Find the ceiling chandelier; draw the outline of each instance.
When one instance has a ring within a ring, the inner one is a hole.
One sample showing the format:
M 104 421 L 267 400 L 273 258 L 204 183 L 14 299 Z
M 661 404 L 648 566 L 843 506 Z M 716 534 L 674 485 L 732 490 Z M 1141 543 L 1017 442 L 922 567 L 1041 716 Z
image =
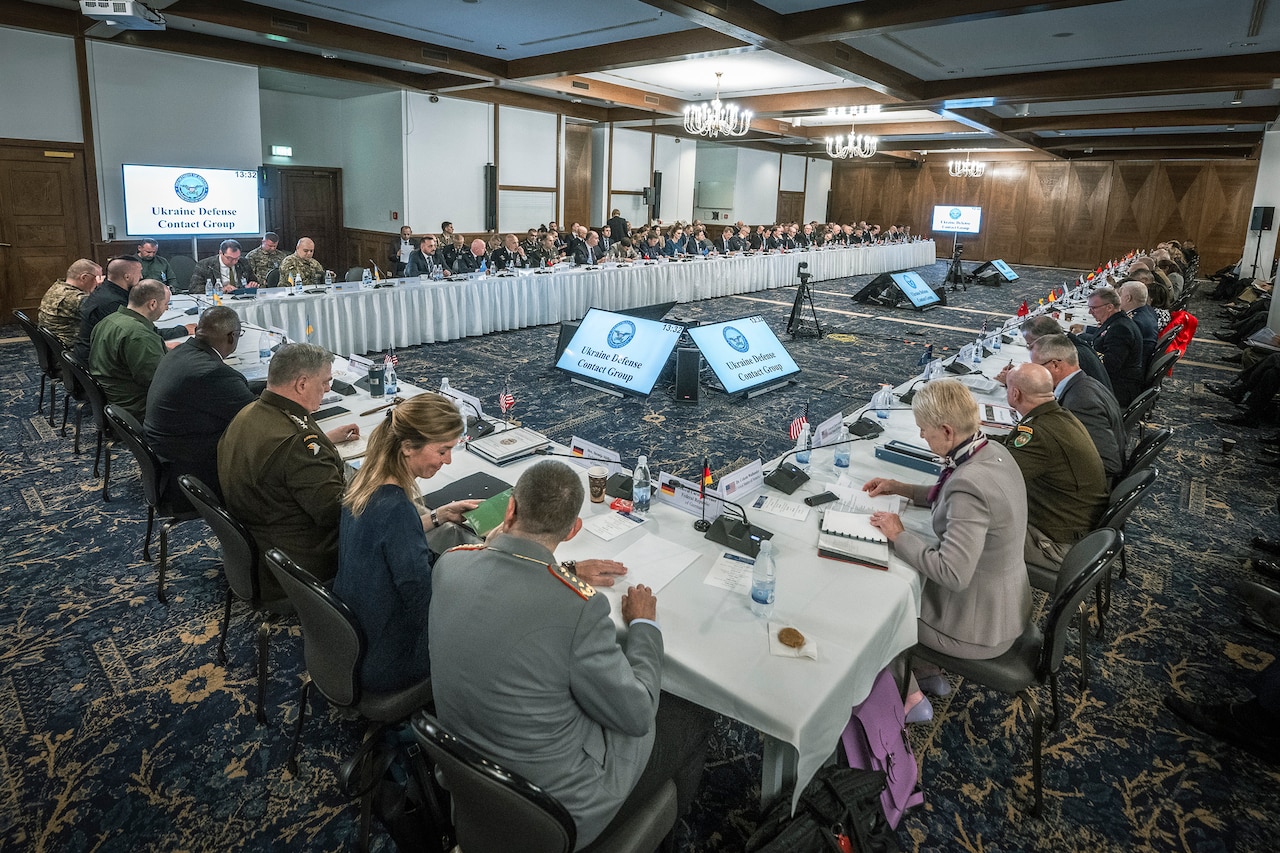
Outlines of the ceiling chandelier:
M 964 161 L 958 161 L 954 160 L 949 162 L 949 174 L 953 177 L 967 177 L 979 178 L 983 176 L 985 172 L 986 164 L 984 161 L 971 161 L 967 152 L 966 157 Z
M 718 136 L 742 136 L 749 131 L 753 113 L 749 111 L 740 111 L 736 104 L 724 104 L 720 99 L 720 84 L 721 72 L 716 72 L 716 96 L 711 102 L 697 105 L 686 105 L 684 112 L 684 126 L 686 131 L 693 134 L 714 138 Z
M 873 136 L 856 134 L 856 126 L 852 122 L 848 138 L 839 136 L 826 138 L 827 154 L 834 159 L 846 159 L 851 157 L 868 158 L 876 153 L 879 138 Z M 877 105 L 863 105 L 861 106 L 828 108 L 827 115 L 831 118 L 849 118 L 855 120 L 859 116 L 873 115 L 878 113 L 881 108 Z

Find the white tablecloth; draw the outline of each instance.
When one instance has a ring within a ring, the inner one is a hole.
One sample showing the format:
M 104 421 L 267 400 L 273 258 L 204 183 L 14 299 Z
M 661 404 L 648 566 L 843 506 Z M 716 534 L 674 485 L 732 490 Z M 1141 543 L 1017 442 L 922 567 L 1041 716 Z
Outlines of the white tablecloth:
M 247 325 L 282 328 L 291 340 L 313 342 L 339 354 L 363 353 L 580 319 L 590 307 L 617 310 L 670 301 L 684 302 L 796 285 L 799 262 L 807 262 L 815 281 L 914 268 L 934 263 L 936 248 L 932 240 L 912 243 L 747 257 L 733 257 L 585 270 L 572 268 L 547 274 L 525 271 L 514 277 L 488 277 L 457 281 L 396 280 L 395 287 L 345 290 L 327 294 L 284 296 L 284 288 L 264 289 L 256 300 L 228 300 Z

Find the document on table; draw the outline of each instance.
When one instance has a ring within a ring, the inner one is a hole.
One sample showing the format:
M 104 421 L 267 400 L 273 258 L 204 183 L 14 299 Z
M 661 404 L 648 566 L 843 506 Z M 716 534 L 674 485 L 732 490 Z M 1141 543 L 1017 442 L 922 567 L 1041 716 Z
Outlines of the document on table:
M 862 490 L 860 485 L 853 485 L 842 480 L 842 482 L 827 485 L 828 490 L 837 495 L 841 502 L 830 508 L 848 512 L 870 514 L 880 511 L 901 514 L 908 504 L 908 499 L 895 495 L 883 495 L 872 497 Z
M 758 509 L 764 512 L 800 521 L 807 520 L 810 508 L 801 502 L 788 500 L 770 495 L 760 495 L 752 505 L 754 509 Z
M 693 551 L 649 533 L 645 534 L 613 558 L 627 567 L 628 573 L 623 579 L 628 586 L 643 584 L 649 586 L 656 594 L 686 568 L 696 560 L 699 555 Z
M 706 584 L 746 595 L 750 593 L 755 559 L 730 551 L 724 551 L 717 558 L 703 582 Z
M 592 516 L 583 521 L 583 527 L 596 536 L 606 541 L 611 540 L 627 532 L 635 529 L 643 523 L 643 519 L 624 513 L 611 512 Z

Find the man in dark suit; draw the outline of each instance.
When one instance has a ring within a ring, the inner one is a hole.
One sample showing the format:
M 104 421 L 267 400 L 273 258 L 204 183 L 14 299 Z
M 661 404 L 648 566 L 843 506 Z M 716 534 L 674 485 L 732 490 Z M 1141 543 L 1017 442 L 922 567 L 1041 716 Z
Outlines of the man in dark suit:
M 635 585 L 621 598 L 621 615 L 628 628 L 620 642 L 607 599 L 574 573 L 576 565 L 558 563 L 553 550 L 580 531 L 584 491 L 579 475 L 562 462 L 543 460 L 522 473 L 510 498 L 501 531 L 483 546 L 464 546 L 447 551 L 433 567 L 428 630 L 432 680 L 438 716 L 443 726 L 481 747 L 490 757 L 548 791 L 569 812 L 577 828 L 577 849 L 583 848 L 646 802 L 669 780 L 675 781 L 678 813 L 686 811 L 699 785 L 711 716 L 703 709 L 660 691 L 664 650 L 655 597 L 647 586 Z
M 530 262 L 517 237 L 513 234 L 509 234 L 504 237 L 504 245 L 496 250 L 491 255 L 492 266 L 494 270 L 515 269 L 530 267 Z
M 207 281 L 213 281 L 215 288 L 219 288 L 224 292 L 230 292 L 240 287 L 259 287 L 259 282 L 248 260 L 241 257 L 241 246 L 237 240 L 228 239 L 219 244 L 219 254 L 200 260 L 197 264 L 190 280 L 190 293 L 204 293 Z
M 229 307 L 217 306 L 207 309 L 201 316 L 193 336 L 160 361 L 147 394 L 144 432 L 149 442 L 166 467 L 165 491 L 172 499 L 180 495 L 176 480 L 183 474 L 193 474 L 221 498 L 222 494 L 218 478 L 217 453 L 219 439 L 239 411 L 255 399 L 243 374 L 223 362 L 236 350 L 243 331 L 237 313 Z
M 1155 346 L 1158 339 L 1160 324 L 1154 309 L 1149 303 L 1149 295 L 1146 285 L 1138 281 L 1125 281 L 1118 288 L 1121 308 L 1133 321 L 1140 331 L 1143 345 L 1144 370 L 1154 356 Z
M 1121 310 L 1119 296 L 1111 287 L 1100 287 L 1088 296 L 1088 311 L 1099 324 L 1092 329 L 1079 331 L 1081 339 L 1092 344 L 1109 376 L 1118 403 L 1126 408 L 1142 391 L 1144 364 L 1141 332 L 1131 319 Z
M 573 254 L 574 263 L 578 265 L 592 265 L 600 262 L 602 254 L 598 246 L 599 238 L 597 233 L 593 230 L 588 232 L 586 238 L 577 242 Z
M 602 227 L 600 234 L 599 246 L 600 254 L 605 254 L 611 249 L 615 239 L 613 236 L 611 227 L 608 224 Z
M 1084 342 L 1075 334 L 1067 333 L 1068 338 L 1076 348 L 1078 365 L 1086 374 L 1099 382 L 1110 392 L 1114 394 L 1109 376 L 1092 346 Z M 1040 315 L 1024 321 L 1020 328 L 1029 349 L 1040 337 L 1063 334 L 1060 324 L 1052 316 Z
M 1099 382 L 1086 374 L 1080 369 L 1076 347 L 1066 336 L 1054 334 L 1038 338 L 1032 348 L 1032 360 L 1049 370 L 1054 383 L 1054 393 L 1060 405 L 1072 413 L 1085 427 L 1099 453 L 1107 476 L 1113 483 L 1123 470 L 1126 439 L 1121 411 L 1113 394 Z
M 404 275 L 410 277 L 425 275 L 433 275 L 439 270 L 445 278 L 452 274 L 437 247 L 437 241 L 434 235 L 426 235 L 419 240 L 419 248 L 412 252 L 406 265 Z
M 627 220 L 621 216 L 619 209 L 613 209 L 607 224 L 610 230 L 611 239 L 616 241 L 630 236 Z
M 453 273 L 466 274 L 478 272 L 486 258 L 487 245 L 483 239 L 475 238 L 467 251 L 460 252 L 456 255 L 452 264 Z
M 401 227 L 399 236 L 391 239 L 389 247 L 388 258 L 396 277 L 405 276 L 409 258 L 419 242 L 413 239 L 411 226 L 406 225 Z

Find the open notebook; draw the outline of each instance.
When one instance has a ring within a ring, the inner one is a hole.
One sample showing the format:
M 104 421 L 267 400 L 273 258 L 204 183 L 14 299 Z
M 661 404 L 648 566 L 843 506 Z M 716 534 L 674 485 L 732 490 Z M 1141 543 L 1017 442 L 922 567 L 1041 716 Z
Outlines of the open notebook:
M 870 524 L 870 514 L 832 509 L 826 512 L 822 518 L 818 542 L 818 552 L 820 556 L 887 569 L 889 557 L 889 543 L 885 536 Z

